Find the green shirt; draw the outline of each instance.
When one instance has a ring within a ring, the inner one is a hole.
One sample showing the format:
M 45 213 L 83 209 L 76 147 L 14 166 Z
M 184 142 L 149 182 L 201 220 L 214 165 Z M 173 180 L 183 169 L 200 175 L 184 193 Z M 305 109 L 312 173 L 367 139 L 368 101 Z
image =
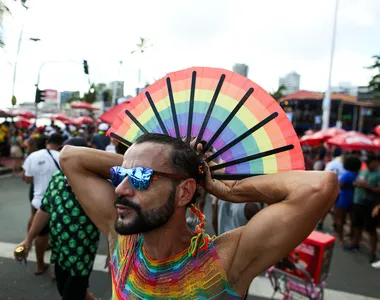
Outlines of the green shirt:
M 368 206 L 373 206 L 379 203 L 380 203 L 380 194 L 376 194 L 364 188 L 360 188 L 356 187 L 355 190 L 354 195 L 354 199 L 353 203 Z M 364 170 L 360 172 L 356 180 L 363 179 L 370 185 L 374 187 L 380 187 L 380 169 L 378 169 L 375 171 Z
M 47 190 L 42 201 L 40 209 L 50 214 L 50 241 L 52 253 L 51 256 L 51 263 L 57 263 L 63 269 L 70 272 L 72 276 L 85 276 L 89 275 L 92 269 L 99 242 L 99 231 L 90 219 L 85 213 L 75 195 L 72 191 L 62 171 L 57 171 L 51 179 Z

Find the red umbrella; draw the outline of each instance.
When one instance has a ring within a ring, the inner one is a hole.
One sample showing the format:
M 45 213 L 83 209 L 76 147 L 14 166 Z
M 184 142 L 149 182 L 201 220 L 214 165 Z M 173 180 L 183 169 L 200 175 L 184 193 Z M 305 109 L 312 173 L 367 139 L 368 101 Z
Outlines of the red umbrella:
M 71 108 L 78 109 L 85 109 L 93 111 L 94 110 L 98 110 L 100 109 L 94 106 L 89 103 L 85 102 L 79 102 L 77 103 L 71 104 Z
M 0 109 L 0 117 L 3 118 L 13 117 L 13 114 L 9 113 L 11 112 L 7 112 L 5 111 Z
M 378 135 L 380 135 L 380 125 L 378 125 L 373 129 L 373 133 L 374 132 Z
M 59 113 L 53 115 L 49 118 L 52 120 L 58 120 L 63 122 L 64 123 L 71 120 L 70 119 L 70 118 L 63 114 Z
M 377 146 L 380 147 L 380 137 L 374 137 L 376 138 L 372 139 L 373 143 Z
M 375 151 L 379 151 L 380 147 L 375 144 L 369 137 L 364 134 L 363 134 L 359 132 L 351 131 L 344 134 L 339 135 L 328 140 L 327 139 L 327 144 L 339 147 L 345 150 L 360 150 Z
M 319 131 L 314 133 L 310 135 L 306 135 L 302 137 L 301 137 L 300 141 L 301 145 L 305 145 L 314 146 L 318 145 L 320 142 L 328 140 L 328 139 L 345 133 L 346 131 L 342 129 L 336 128 L 327 128 L 329 129 Z
M 26 112 L 19 112 L 17 115 L 24 118 L 28 119 L 32 119 L 36 117 L 34 113 L 33 115 L 33 113 L 29 111 L 24 111 Z
M 128 104 L 133 98 L 131 98 L 126 101 L 111 108 L 107 111 L 102 114 L 99 118 L 102 121 L 109 124 L 112 124 L 116 118 L 117 114 L 124 110 L 126 110 L 126 108 Z
M 313 130 L 310 129 L 310 130 L 305 131 L 304 135 L 307 136 L 305 135 L 310 135 L 315 133 L 317 131 Z
M 23 118 L 19 118 L 15 123 L 17 128 L 27 128 L 31 126 L 33 124 L 27 119 Z
M 372 140 L 376 139 L 378 137 L 376 135 L 372 134 L 368 134 L 367 136 Z
M 76 118 L 72 120 L 73 124 L 85 124 L 94 123 L 95 121 L 95 120 L 87 116 L 82 116 L 77 118 Z

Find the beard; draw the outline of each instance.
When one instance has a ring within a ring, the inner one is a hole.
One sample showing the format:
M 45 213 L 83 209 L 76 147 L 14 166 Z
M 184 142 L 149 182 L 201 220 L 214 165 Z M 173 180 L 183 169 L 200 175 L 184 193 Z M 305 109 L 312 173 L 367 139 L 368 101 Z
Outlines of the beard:
M 123 235 L 130 235 L 142 233 L 149 232 L 162 226 L 167 223 L 169 219 L 173 216 L 175 209 L 175 202 L 176 190 L 174 184 L 165 204 L 160 207 L 149 210 L 142 212 L 141 207 L 137 204 L 133 202 L 126 198 L 118 197 L 115 202 L 115 205 L 118 204 L 124 205 L 129 208 L 134 210 L 137 215 L 133 220 L 124 221 L 122 215 L 118 216 L 118 218 L 115 223 L 115 230 L 118 234 Z

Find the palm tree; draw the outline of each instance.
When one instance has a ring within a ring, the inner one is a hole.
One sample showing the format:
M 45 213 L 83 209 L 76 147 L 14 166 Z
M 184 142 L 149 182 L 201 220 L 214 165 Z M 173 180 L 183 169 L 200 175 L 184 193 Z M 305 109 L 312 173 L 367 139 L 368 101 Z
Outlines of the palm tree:
M 149 39 L 148 38 L 140 37 L 140 43 L 135 45 L 137 46 L 137 49 L 132 51 L 131 50 L 131 54 L 138 53 L 144 53 L 146 49 L 154 45 L 152 44 L 148 44 Z
M 147 50 L 145 49 L 147 49 L 154 45 L 148 43 L 149 39 L 144 37 L 140 37 L 140 43 L 135 45 L 137 46 L 137 49 L 132 51 L 131 50 L 131 54 L 137 53 L 142 54 Z M 138 71 L 138 89 L 140 88 L 141 78 L 141 65 Z
M 374 92 L 375 94 L 380 96 L 380 53 L 379 55 L 375 55 L 372 57 L 374 60 L 374 64 L 366 68 L 376 70 L 376 74 L 374 75 L 370 81 L 368 86 L 370 90 Z
M 277 101 L 279 101 L 281 98 L 285 96 L 286 87 L 284 85 L 280 85 L 276 91 L 272 93 L 269 94 Z

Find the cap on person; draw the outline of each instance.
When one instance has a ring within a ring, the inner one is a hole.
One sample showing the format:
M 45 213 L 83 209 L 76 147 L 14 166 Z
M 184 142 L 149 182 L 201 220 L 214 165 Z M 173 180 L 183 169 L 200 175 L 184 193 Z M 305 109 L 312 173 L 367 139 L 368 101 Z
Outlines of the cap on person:
M 98 128 L 100 132 L 101 131 L 107 131 L 108 129 L 108 125 L 105 123 L 101 123 Z

